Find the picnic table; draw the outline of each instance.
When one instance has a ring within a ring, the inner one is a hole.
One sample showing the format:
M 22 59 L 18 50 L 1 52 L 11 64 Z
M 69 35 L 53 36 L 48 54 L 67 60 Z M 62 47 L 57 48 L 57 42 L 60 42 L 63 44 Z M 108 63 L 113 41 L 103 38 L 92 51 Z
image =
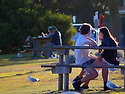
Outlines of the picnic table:
M 69 90 L 69 75 L 71 72 L 72 68 L 78 68 L 87 67 L 102 68 L 106 67 L 111 68 L 121 68 L 123 72 L 122 74 L 124 75 L 124 90 L 125 88 L 125 47 L 95 47 L 79 46 L 54 46 L 52 47 L 46 47 L 46 49 L 56 49 L 59 56 L 59 63 L 54 65 L 50 65 L 46 64 L 47 65 L 41 65 L 41 67 L 50 67 L 52 68 L 52 72 L 53 74 L 57 74 L 59 75 L 58 78 L 58 90 L 63 90 L 63 77 L 64 79 L 64 90 L 67 91 Z M 94 65 L 88 66 L 90 65 L 83 65 L 85 66 L 79 65 L 73 65 L 69 64 L 69 50 L 72 49 L 97 49 L 95 50 L 102 49 L 106 49 L 115 50 L 115 49 L 119 50 L 123 50 L 124 52 L 124 65 L 120 66 L 114 66 L 116 65 L 112 66 L 108 66 Z M 65 55 L 65 61 L 64 63 L 63 59 Z M 63 76 L 64 73 L 64 78 Z
M 40 38 L 38 37 L 32 37 L 31 40 L 33 46 L 34 54 L 35 57 L 40 58 L 41 52 L 41 50 L 37 50 L 44 46 L 49 46 L 50 44 L 51 38 L 47 37 Z M 43 55 L 46 57 L 50 57 L 50 51 L 44 50 L 43 51 Z

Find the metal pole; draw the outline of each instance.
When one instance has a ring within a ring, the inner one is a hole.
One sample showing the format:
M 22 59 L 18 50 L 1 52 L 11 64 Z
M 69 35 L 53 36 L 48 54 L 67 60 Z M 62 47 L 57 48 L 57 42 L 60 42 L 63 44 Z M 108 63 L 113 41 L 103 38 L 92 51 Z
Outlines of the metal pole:
M 58 79 L 58 90 L 63 90 L 63 74 L 59 74 Z M 62 64 L 63 62 L 63 55 L 59 55 L 59 64 Z
M 64 83 L 64 91 L 68 91 L 69 87 L 69 74 L 65 74 Z M 65 65 L 66 63 L 68 66 L 69 62 L 69 49 L 66 49 L 65 61 Z
M 125 49 L 124 51 L 124 90 L 125 88 Z

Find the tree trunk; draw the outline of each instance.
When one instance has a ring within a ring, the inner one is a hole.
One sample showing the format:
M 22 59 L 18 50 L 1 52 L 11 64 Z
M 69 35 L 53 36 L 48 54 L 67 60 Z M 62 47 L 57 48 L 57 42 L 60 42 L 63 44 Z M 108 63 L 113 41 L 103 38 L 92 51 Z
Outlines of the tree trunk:
M 119 40 L 120 27 L 120 23 L 119 10 L 119 0 L 108 0 L 108 5 L 110 13 L 110 18 L 111 26 L 110 31 L 111 29 L 112 34 L 116 39 L 118 42 Z

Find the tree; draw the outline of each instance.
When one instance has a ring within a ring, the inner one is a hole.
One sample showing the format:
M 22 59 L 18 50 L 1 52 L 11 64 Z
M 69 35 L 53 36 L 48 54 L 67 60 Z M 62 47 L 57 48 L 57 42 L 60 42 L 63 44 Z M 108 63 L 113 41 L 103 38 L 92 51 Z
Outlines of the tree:
M 55 13 L 64 13 L 68 15 L 76 16 L 76 19 L 77 23 L 81 23 L 86 22 L 93 24 L 93 17 L 95 12 L 98 11 L 100 11 L 98 12 L 104 14 L 104 12 L 108 9 L 107 4 L 108 6 L 107 1 L 108 0 L 40 0 L 40 2 L 44 7 L 44 9 L 46 9 L 50 10 Z
M 40 30 L 39 29 L 38 22 L 38 18 L 44 14 L 44 10 L 42 10 L 42 7 L 37 4 L 38 5 L 34 4 L 34 5 L 28 0 L 1 0 L 0 3 L 0 9 L 1 13 L 0 18 L 0 48 L 2 51 L 2 53 L 10 53 L 17 52 L 18 49 L 23 46 L 28 35 L 33 36 L 34 36 L 38 35 Z
M 113 36 L 115 36 L 116 39 L 119 40 L 120 24 L 119 11 L 119 0 L 108 0 L 108 5 L 110 13 L 110 17 L 111 29 Z
M 75 36 L 76 30 L 73 26 L 72 23 L 72 17 L 64 14 L 54 13 L 50 12 L 52 11 L 47 11 L 45 15 L 38 20 L 41 22 L 40 25 L 41 27 L 40 28 L 42 32 L 47 33 L 48 33 L 47 27 L 48 28 L 50 26 L 56 26 L 59 31 L 61 32 L 62 44 L 65 45 L 73 45 L 74 42 L 73 41 L 71 38 L 73 37 L 74 34 Z
M 38 36 L 42 33 L 41 32 L 49 33 L 47 29 L 49 25 L 56 25 L 58 29 L 62 32 L 62 38 L 64 37 L 63 43 L 67 45 L 72 45 L 73 43 L 73 41 L 71 41 L 71 38 L 75 32 L 75 30 L 72 25 L 72 17 L 64 14 L 54 13 L 48 13 L 48 15 L 45 14 L 47 13 L 46 11 L 41 4 L 39 4 L 38 0 L 31 2 L 31 0 L 1 0 L 0 3 L 0 9 L 1 13 L 0 18 L 0 50 L 2 50 L 2 53 L 12 53 L 17 52 L 19 48 L 21 48 L 24 44 L 27 37 L 30 36 L 35 37 L 33 36 Z M 43 21 L 45 22 L 43 25 Z

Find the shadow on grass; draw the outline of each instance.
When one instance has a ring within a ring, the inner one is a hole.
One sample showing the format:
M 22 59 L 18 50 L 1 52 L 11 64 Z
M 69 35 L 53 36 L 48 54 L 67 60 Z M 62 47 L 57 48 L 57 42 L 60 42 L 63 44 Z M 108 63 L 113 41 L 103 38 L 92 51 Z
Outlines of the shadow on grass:
M 22 58 L 19 58 L 19 57 L 18 58 L 16 54 L 0 55 L 0 66 L 19 65 L 19 64 L 29 64 L 32 63 L 32 60 L 39 60 L 39 59 L 43 59 L 43 60 L 46 59 L 45 61 L 41 62 L 39 61 L 40 63 L 47 63 L 50 62 L 50 59 L 43 56 L 40 56 L 40 58 L 37 58 L 37 57 L 33 57 L 33 55 L 30 55 L 30 54 L 24 54 Z M 36 63 L 38 63 L 38 61 L 36 61 Z M 35 63 L 35 61 L 33 63 Z M 48 60 L 47 60 L 48 59 Z
M 0 77 L 0 79 L 13 77 L 18 76 L 20 76 L 28 74 L 41 72 L 41 70 L 39 71 L 32 71 L 21 74 L 17 74 L 10 76 L 8 76 Z
M 51 71 L 53 69 L 46 69 L 43 71 Z
M 0 59 L 9 59 L 11 61 L 20 61 L 25 60 L 23 61 L 27 60 L 31 60 L 34 59 L 32 60 L 37 59 L 49 59 L 47 58 L 46 57 L 41 55 L 40 58 L 35 57 L 31 54 L 23 54 L 23 57 L 21 58 L 17 57 L 17 54 L 6 54 L 4 55 L 0 55 Z
M 115 93 L 119 93 L 120 91 L 120 94 L 124 94 L 125 90 L 125 89 L 121 89 L 117 90 L 113 91 L 115 90 L 110 91 L 112 90 L 107 91 L 103 91 L 99 89 L 100 90 L 94 90 L 90 89 L 81 91 L 76 91 L 72 89 L 69 89 L 69 91 L 73 91 L 77 92 L 81 94 L 108 94 L 113 93 L 111 94 Z M 61 90 L 63 91 L 57 91 L 59 90 L 55 91 L 52 91 L 47 93 L 48 94 L 59 94 L 64 92 L 66 91 Z M 46 94 L 46 93 L 45 93 L 45 94 Z
M 85 92 L 86 94 L 110 94 L 111 93 L 111 94 L 116 94 L 117 93 L 117 94 L 120 93 L 120 94 L 124 94 L 125 90 L 124 89 L 119 89 L 119 90 L 108 90 L 108 91 L 103 91 L 103 90 L 96 90 L 96 93 L 95 90 L 93 90 L 93 93 L 92 93 L 92 91 L 91 92 Z M 84 91 L 83 92 L 84 92 Z
M 29 62 L 32 60 L 25 60 L 25 62 L 23 62 L 16 60 L 18 61 L 6 62 L 7 63 L 3 62 L 0 61 L 0 66 L 5 66 L 14 65 L 27 64 L 31 64 L 33 62 Z M 48 63 L 50 61 L 44 61 L 43 63 Z M 37 60 L 36 63 L 38 63 Z M 31 59 L 34 60 L 36 59 Z M 41 63 L 42 65 L 42 62 L 40 62 Z M 26 63 L 26 61 L 27 61 L 27 62 Z M 35 63 L 35 62 L 34 61 L 34 63 Z

